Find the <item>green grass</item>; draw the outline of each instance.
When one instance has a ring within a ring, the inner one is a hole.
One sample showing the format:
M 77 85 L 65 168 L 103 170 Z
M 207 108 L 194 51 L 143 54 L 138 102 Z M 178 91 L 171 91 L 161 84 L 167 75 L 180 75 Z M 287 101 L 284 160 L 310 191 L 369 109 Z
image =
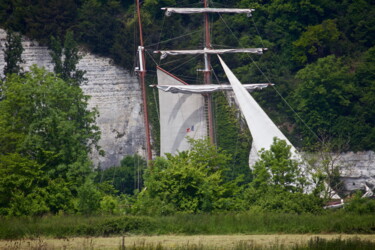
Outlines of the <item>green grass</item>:
M 293 234 L 316 233 L 375 233 L 375 215 L 357 215 L 341 212 L 334 212 L 322 215 L 302 214 L 304 215 L 271 213 L 244 213 L 210 214 L 200 214 L 194 215 L 188 214 L 184 214 L 162 217 L 120 216 L 51 216 L 27 218 L 1 218 L 0 239 L 5 239 L 34 238 L 44 236 L 49 237 L 100 236 L 120 235 L 125 233 L 153 235 L 164 234 L 181 234 L 185 235 L 202 234 L 269 234 L 280 233 Z

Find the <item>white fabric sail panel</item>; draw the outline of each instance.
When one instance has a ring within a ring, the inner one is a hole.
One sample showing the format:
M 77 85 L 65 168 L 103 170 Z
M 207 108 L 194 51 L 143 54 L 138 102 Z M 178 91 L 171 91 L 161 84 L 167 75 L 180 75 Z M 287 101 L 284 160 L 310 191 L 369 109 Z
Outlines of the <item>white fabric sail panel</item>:
M 189 143 L 188 145 L 187 137 L 198 139 L 203 139 L 207 137 L 207 129 L 206 116 L 204 112 L 204 98 L 202 95 L 190 94 L 173 94 L 159 90 L 160 131 L 160 153 L 162 157 L 166 153 L 175 154 L 182 151 L 191 149 Z M 158 85 L 185 85 L 180 80 L 174 77 L 167 72 L 157 69 Z
M 250 17 L 252 12 L 256 10 L 254 9 L 250 9 L 222 8 L 177 8 L 166 7 L 160 9 L 167 11 L 164 13 L 168 16 L 169 16 L 173 13 L 182 14 L 189 14 L 208 13 L 230 13 L 241 14 L 245 14 L 249 17 Z
M 253 143 L 252 148 L 250 153 L 250 157 L 249 161 L 250 167 L 259 159 L 258 152 L 263 148 L 268 151 L 273 143 L 273 138 L 276 137 L 287 142 L 287 144 L 291 146 L 292 157 L 299 160 L 301 158 L 294 147 L 284 135 L 277 127 L 250 94 L 242 85 L 233 73 L 219 56 L 220 61 L 229 81 L 233 88 L 234 93 L 240 108 L 245 118 L 252 136 L 253 138 Z
M 194 50 L 162 50 L 154 51 L 154 53 L 160 53 L 161 55 L 161 59 L 163 59 L 170 55 L 174 56 L 179 55 L 187 55 L 208 54 L 217 54 L 238 53 L 246 53 L 261 54 L 268 48 L 249 48 L 229 49 L 210 49 L 204 48 L 206 49 Z
M 202 94 L 211 93 L 219 91 L 232 91 L 232 86 L 227 84 L 217 85 L 209 84 L 211 85 L 156 85 L 157 88 L 164 91 L 164 92 L 177 93 L 182 93 L 189 94 L 193 93 L 198 94 Z M 247 91 L 262 89 L 267 87 L 272 84 L 264 83 L 258 83 L 254 84 L 243 84 L 243 85 Z

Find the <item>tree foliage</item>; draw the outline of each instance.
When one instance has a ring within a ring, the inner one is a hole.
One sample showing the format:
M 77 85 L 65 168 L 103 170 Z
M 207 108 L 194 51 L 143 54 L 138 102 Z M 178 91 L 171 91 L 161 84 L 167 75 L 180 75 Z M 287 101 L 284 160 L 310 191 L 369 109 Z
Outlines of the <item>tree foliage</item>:
M 217 210 L 230 210 L 236 208 L 240 203 L 236 202 L 241 189 L 237 184 L 240 179 L 230 181 L 225 183 L 222 172 L 229 157 L 219 151 L 207 141 L 200 140 L 191 141 L 193 150 L 181 152 L 176 156 L 168 155 L 167 158 L 158 158 L 152 163 L 152 167 L 148 169 L 145 174 L 145 185 L 147 188 L 139 194 L 135 209 L 144 213 L 153 213 L 166 214 L 178 211 L 191 213 L 202 212 L 207 212 Z
M 79 61 L 83 56 L 79 55 L 78 45 L 75 41 L 73 32 L 68 31 L 65 37 L 63 47 L 57 38 L 51 37 L 51 50 L 50 54 L 52 59 L 52 63 L 54 64 L 54 72 L 61 78 L 65 81 L 78 86 L 82 84 L 86 80 L 84 77 L 85 71 L 77 69 L 77 65 Z
M 79 87 L 70 85 L 46 70 L 33 66 L 30 71 L 21 76 L 13 74 L 8 76 L 6 80 L 1 83 L 3 98 L 0 102 L 0 152 L 2 168 L 1 187 L 9 192 L 7 197 L 3 197 L 2 204 L 6 204 L 3 212 L 8 215 L 35 214 L 49 211 L 55 213 L 60 210 L 67 211 L 74 210 L 72 200 L 77 193 L 77 189 L 85 182 L 92 170 L 88 155 L 92 147 L 97 145 L 100 134 L 98 128 L 95 124 L 96 112 L 87 110 L 87 98 Z M 23 200 L 28 204 L 11 205 Z M 16 207 L 24 210 L 17 212 Z
M 143 179 L 143 175 L 147 165 L 145 159 L 138 155 L 134 155 L 132 156 L 128 155 L 122 159 L 119 166 L 114 166 L 103 170 L 99 169 L 95 181 L 97 183 L 102 183 L 107 182 L 111 184 L 117 190 L 119 194 L 126 194 L 133 195 L 136 190 L 140 191 L 144 187 Z
M 11 31 L 10 30 L 7 34 L 6 42 L 5 44 L 5 48 L 3 49 L 4 55 L 5 66 L 4 67 L 4 74 L 5 76 L 9 74 L 18 74 L 22 72 L 22 68 L 20 64 L 24 62 L 22 58 L 22 54 L 24 50 L 21 41 L 21 35 L 15 33 Z

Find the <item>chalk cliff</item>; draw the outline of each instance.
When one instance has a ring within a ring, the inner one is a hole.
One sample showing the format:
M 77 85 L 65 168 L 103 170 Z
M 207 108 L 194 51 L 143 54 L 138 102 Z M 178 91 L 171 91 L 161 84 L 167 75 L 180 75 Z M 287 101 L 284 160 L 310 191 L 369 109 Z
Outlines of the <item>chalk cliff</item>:
M 85 94 L 91 96 L 89 103 L 90 108 L 97 108 L 100 115 L 97 119 L 97 123 L 100 128 L 102 134 L 99 144 L 105 152 L 105 156 L 99 156 L 98 152 L 93 152 L 92 159 L 95 165 L 105 168 L 110 166 L 117 165 L 124 156 L 137 153 L 143 156 L 145 155 L 145 139 L 141 93 L 137 78 L 124 69 L 114 65 L 110 59 L 94 55 L 87 52 L 83 52 L 83 57 L 79 63 L 78 68 L 87 72 L 85 76 L 88 80 L 87 83 L 81 86 Z M 25 62 L 22 66 L 25 71 L 33 64 L 43 67 L 50 71 L 54 71 L 52 66 L 48 48 L 40 45 L 36 42 L 24 37 L 22 43 L 24 50 L 22 57 Z M 5 47 L 6 31 L 0 29 L 0 73 L 3 77 L 4 59 L 3 50 Z

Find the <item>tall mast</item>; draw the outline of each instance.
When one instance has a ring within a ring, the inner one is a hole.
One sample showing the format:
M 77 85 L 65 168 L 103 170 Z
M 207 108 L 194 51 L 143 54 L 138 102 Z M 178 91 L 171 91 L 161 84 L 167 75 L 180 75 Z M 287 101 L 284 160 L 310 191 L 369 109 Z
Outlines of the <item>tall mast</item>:
M 213 118 L 212 99 L 212 95 L 208 94 L 204 96 L 207 102 L 208 118 L 208 128 L 209 136 L 211 144 L 215 144 L 214 127 Z M 206 54 L 204 54 L 205 69 L 204 70 L 204 83 L 206 84 L 210 84 L 212 83 L 211 78 L 211 70 L 210 55 Z M 209 19 L 209 15 L 206 11 L 206 13 L 204 13 L 205 33 L 205 49 L 211 49 L 210 27 Z M 204 8 L 208 8 L 208 0 L 204 0 Z
M 141 87 L 143 104 L 144 123 L 145 125 L 146 143 L 147 159 L 148 161 L 152 160 L 152 156 L 150 138 L 150 131 L 148 117 L 147 99 L 146 95 L 145 82 L 146 68 L 144 50 L 143 36 L 141 19 L 140 6 L 139 0 L 136 0 L 139 29 L 140 45 L 138 48 L 139 61 L 140 67 L 138 72 L 139 74 L 139 79 Z
M 249 18 L 254 9 L 241 9 L 213 8 L 209 8 L 208 0 L 203 0 L 204 6 L 203 8 L 185 8 L 165 7 L 160 9 L 167 11 L 164 13 L 169 17 L 172 13 L 185 14 L 203 14 L 205 30 L 204 35 L 204 46 L 203 50 L 162 50 L 154 51 L 154 53 L 161 53 L 161 59 L 165 58 L 168 55 L 183 55 L 204 54 L 204 84 L 208 85 L 212 84 L 212 76 L 210 58 L 210 54 L 235 53 L 243 52 L 246 53 L 252 53 L 261 54 L 265 48 L 247 49 L 241 49 L 221 50 L 216 50 L 212 49 L 211 42 L 210 30 L 209 17 L 209 13 L 229 13 L 246 14 Z M 208 135 L 212 144 L 216 143 L 215 142 L 215 137 L 212 101 L 212 94 L 204 94 L 207 111 Z

